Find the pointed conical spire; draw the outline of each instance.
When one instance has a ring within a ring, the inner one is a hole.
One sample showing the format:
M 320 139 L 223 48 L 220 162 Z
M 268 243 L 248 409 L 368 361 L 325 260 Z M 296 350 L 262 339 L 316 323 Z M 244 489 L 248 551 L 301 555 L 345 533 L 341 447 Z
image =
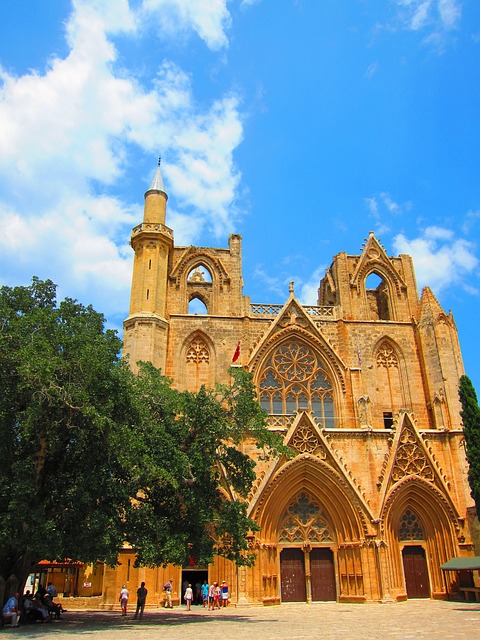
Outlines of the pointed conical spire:
M 165 191 L 160 166 L 161 162 L 161 158 L 159 158 L 158 163 L 150 188 L 145 194 L 144 218 L 144 222 L 149 222 L 165 224 L 166 204 L 168 197 Z
M 160 166 L 161 166 L 161 157 L 159 157 L 158 162 L 157 168 L 154 175 L 152 182 L 148 191 L 160 191 L 166 194 L 165 190 Z

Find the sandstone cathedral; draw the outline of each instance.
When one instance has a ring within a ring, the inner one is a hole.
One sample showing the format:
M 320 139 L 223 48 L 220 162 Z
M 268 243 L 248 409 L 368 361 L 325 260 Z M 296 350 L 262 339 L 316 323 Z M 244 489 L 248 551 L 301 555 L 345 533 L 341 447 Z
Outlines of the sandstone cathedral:
M 454 316 L 445 313 L 428 286 L 418 295 L 412 258 L 407 255 L 390 257 L 372 232 L 358 255 L 338 253 L 319 284 L 317 306 L 304 306 L 296 299 L 293 282 L 284 305 L 252 303 L 243 293 L 241 236 L 231 234 L 227 248 L 175 246 L 173 230 L 166 226 L 166 195 L 159 166 L 145 198 L 144 219 L 131 233 L 134 258 L 130 311 L 124 323 L 124 348 L 132 363 L 148 360 L 174 381 L 176 388 L 193 390 L 226 381 L 236 345 L 241 345 L 237 364 L 251 372 L 270 428 L 279 432 L 296 454 L 293 459 L 257 463 L 257 478 L 248 500 L 249 514 L 261 527 L 248 541 L 257 554 L 255 567 L 239 568 L 220 557 L 210 566 L 134 568 L 134 555 L 128 547 L 121 550 L 121 565 L 103 573 L 102 603 L 113 606 L 122 583 L 130 584 L 132 590 L 145 580 L 151 604 L 161 604 L 164 580 L 174 577 L 174 601 L 180 602 L 183 582 L 228 581 L 232 602 L 239 605 L 322 601 L 373 602 L 414 598 L 445 598 L 456 584 L 448 584 L 439 566 L 454 556 L 474 556 L 472 537 L 475 515 L 469 488 L 458 393 L 459 378 L 464 372 Z

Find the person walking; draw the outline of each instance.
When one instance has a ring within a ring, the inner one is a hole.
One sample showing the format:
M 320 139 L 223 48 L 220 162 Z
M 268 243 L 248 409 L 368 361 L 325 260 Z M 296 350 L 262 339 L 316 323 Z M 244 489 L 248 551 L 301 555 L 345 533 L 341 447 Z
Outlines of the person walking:
M 141 586 L 137 590 L 137 602 L 135 616 L 134 614 L 134 619 L 142 619 L 148 591 L 145 587 L 145 582 L 141 582 Z
M 173 579 L 171 578 L 165 583 L 164 587 L 164 591 L 166 595 L 165 604 L 165 608 L 173 608 L 172 599 L 173 583 Z
M 202 583 L 201 590 L 202 600 L 204 608 L 208 607 L 209 587 L 207 580 L 204 580 L 203 585 Z
M 193 598 L 193 592 L 192 585 L 188 584 L 184 594 L 184 597 L 186 604 L 187 611 L 190 611 Z
M 120 592 L 119 600 L 121 605 L 122 615 L 122 616 L 126 616 L 127 614 L 127 608 L 129 596 L 129 592 L 125 584 L 124 584 Z

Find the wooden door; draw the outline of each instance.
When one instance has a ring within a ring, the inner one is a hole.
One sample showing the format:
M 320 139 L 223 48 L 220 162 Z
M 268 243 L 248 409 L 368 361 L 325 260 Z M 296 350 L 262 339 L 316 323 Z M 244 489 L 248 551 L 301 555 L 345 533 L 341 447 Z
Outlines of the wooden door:
M 317 548 L 311 550 L 310 555 L 311 579 L 312 601 L 336 601 L 336 594 L 335 573 L 333 552 L 329 549 Z
M 402 552 L 404 569 L 406 590 L 408 598 L 430 598 L 430 588 L 427 563 L 424 549 L 419 546 L 409 546 L 404 548 Z
M 304 554 L 302 549 L 294 548 L 286 548 L 281 551 L 280 559 L 281 573 L 281 596 L 282 602 L 306 602 L 306 584 L 304 558 Z

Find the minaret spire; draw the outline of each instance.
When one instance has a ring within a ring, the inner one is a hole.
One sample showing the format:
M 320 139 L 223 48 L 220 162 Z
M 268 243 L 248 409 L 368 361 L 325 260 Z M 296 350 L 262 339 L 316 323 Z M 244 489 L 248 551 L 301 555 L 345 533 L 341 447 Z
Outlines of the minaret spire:
M 160 166 L 161 164 L 161 157 L 159 157 L 157 166 L 150 188 L 145 192 L 144 222 L 148 222 L 165 224 L 166 208 L 166 203 L 168 199 L 168 196 L 165 190 Z

